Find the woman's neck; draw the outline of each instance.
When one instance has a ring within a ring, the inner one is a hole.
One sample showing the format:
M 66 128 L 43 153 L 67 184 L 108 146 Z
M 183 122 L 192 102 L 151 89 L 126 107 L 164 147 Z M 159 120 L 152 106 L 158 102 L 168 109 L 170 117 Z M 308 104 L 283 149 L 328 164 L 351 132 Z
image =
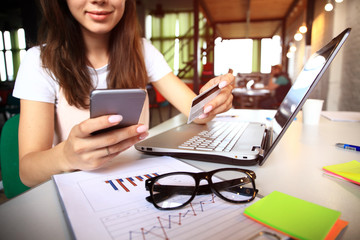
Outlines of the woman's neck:
M 89 32 L 85 30 L 83 34 L 86 50 L 87 51 L 86 55 L 92 67 L 96 69 L 104 66 L 108 64 L 109 58 L 109 41 L 110 33 L 104 34 L 96 34 Z

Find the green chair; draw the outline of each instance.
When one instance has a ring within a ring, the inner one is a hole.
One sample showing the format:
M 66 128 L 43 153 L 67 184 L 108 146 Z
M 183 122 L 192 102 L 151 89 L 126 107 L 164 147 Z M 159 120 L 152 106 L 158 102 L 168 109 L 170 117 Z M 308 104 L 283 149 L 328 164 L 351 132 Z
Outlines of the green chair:
M 19 175 L 19 162 L 18 141 L 18 137 L 19 113 L 6 121 L 3 127 L 1 132 L 0 147 L 0 157 L 2 178 L 4 189 L 5 194 L 7 198 L 12 198 L 31 188 L 24 185 L 21 181 Z

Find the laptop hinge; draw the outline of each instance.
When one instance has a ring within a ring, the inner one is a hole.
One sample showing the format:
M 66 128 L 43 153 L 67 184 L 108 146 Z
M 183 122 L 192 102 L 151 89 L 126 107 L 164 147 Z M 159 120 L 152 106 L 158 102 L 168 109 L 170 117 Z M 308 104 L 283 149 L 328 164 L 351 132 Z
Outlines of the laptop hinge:
M 270 148 L 273 141 L 273 131 L 272 127 L 270 127 L 266 129 L 264 133 L 265 136 L 264 136 L 262 144 L 259 155 L 258 160 L 260 166 L 264 163 L 265 157 L 269 149 Z

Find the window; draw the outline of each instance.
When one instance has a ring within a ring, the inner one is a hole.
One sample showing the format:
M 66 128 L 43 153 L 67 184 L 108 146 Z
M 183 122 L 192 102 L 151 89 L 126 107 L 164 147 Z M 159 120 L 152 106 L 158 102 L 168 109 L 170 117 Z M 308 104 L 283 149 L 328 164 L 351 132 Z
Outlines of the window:
M 0 61 L 0 73 L 1 81 L 3 81 L 7 79 L 6 69 L 5 60 L 5 54 L 4 49 L 5 51 L 4 42 L 3 34 L 0 30 Z
M 215 39 L 214 51 L 212 51 L 213 43 L 210 36 L 212 36 L 212 29 L 207 24 L 206 19 L 200 13 L 199 32 L 199 45 L 202 50 L 198 52 L 200 56 L 199 59 L 203 65 L 210 63 L 214 60 L 214 74 L 217 76 L 228 72 L 229 68 L 233 69 L 234 74 L 241 73 L 250 73 L 255 72 L 270 73 L 272 65 L 281 64 L 281 41 L 279 35 L 272 38 L 258 40 L 246 39 L 236 39 L 226 40 L 219 38 Z M 163 54 L 165 59 L 176 75 L 180 74 L 182 79 L 193 78 L 193 65 L 192 61 L 194 48 L 193 39 L 193 14 L 188 12 L 179 12 L 177 13 L 167 13 L 161 18 L 149 15 L 146 17 L 145 30 L 146 38 L 150 40 L 155 47 Z M 187 73 L 182 76 L 183 71 Z M 209 44 L 209 51 L 206 50 Z
M 22 28 L 17 31 L 19 48 L 20 52 L 20 61 L 22 60 L 26 52 L 26 48 L 25 33 L 24 28 L 23 30 Z
M 178 75 L 179 71 L 179 62 L 180 64 L 179 57 L 180 49 L 179 32 L 179 19 L 176 19 L 175 28 L 175 37 L 174 54 L 174 65 L 173 67 L 175 76 L 176 75 Z
M 145 35 L 147 39 L 151 40 L 151 43 L 163 54 L 166 61 L 173 70 L 174 74 L 179 76 L 182 79 L 192 79 L 194 73 L 193 69 L 194 33 L 193 29 L 194 23 L 194 17 L 193 13 L 189 11 L 183 12 L 175 12 L 165 13 L 163 17 L 152 16 L 150 15 L 146 17 L 145 26 Z M 200 12 L 199 31 L 199 48 L 205 46 L 207 30 L 212 34 L 208 29 L 205 19 Z M 199 55 L 202 54 L 201 58 L 203 62 L 209 61 L 207 53 L 199 51 Z
M 17 31 L 11 32 L 8 31 L 0 32 L 0 73 L 1 81 L 12 81 L 15 79 L 16 75 L 20 62 L 24 55 L 26 51 L 25 33 L 23 28 Z
M 271 66 L 276 65 L 281 63 L 281 51 L 282 53 L 281 47 L 280 36 L 277 36 L 277 35 L 272 38 L 266 38 L 261 40 L 261 73 L 270 73 L 271 71 Z
M 250 39 L 242 39 L 226 40 L 222 40 L 220 37 L 215 40 L 215 51 L 214 55 L 215 59 L 214 66 L 215 67 L 214 71 L 215 75 L 219 75 L 227 73 L 229 68 L 233 68 L 234 74 L 239 73 L 252 73 L 252 55 L 253 41 Z
M 227 73 L 228 69 L 231 68 L 233 69 L 235 74 L 238 73 L 251 73 L 253 70 L 253 54 L 257 52 L 256 49 L 256 45 L 254 45 L 254 41 L 250 39 L 241 39 L 223 40 L 220 38 L 215 39 L 215 75 Z M 281 51 L 280 36 L 275 36 L 272 38 L 261 39 L 261 51 L 261 59 L 257 60 L 255 59 L 255 64 L 260 65 L 260 73 L 270 73 L 271 69 L 271 66 L 281 63 Z M 259 63 L 256 61 L 260 61 Z

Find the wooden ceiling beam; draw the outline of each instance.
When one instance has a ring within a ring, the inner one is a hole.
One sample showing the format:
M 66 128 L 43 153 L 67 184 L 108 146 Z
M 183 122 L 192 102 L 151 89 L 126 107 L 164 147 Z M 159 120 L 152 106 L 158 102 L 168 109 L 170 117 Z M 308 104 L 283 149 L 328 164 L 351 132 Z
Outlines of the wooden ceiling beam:
M 278 26 L 274 31 L 272 34 L 272 36 L 276 35 L 277 32 L 281 29 L 284 24 L 284 20 L 281 20 L 281 21 Z
M 279 33 L 284 24 L 283 23 L 293 15 L 294 10 L 303 0 L 278 0 L 281 5 L 271 4 L 266 0 L 262 0 L 265 2 L 248 0 L 235 0 L 198 0 L 200 4 L 201 10 L 208 21 L 208 24 L 213 28 L 216 35 L 226 38 L 233 38 L 235 35 L 241 38 L 253 37 L 260 38 L 264 36 L 268 37 L 271 34 Z M 266 31 L 260 30 L 255 30 L 263 33 L 259 35 L 251 33 L 255 27 L 252 24 L 268 26 L 267 25 L 272 24 L 271 30 L 266 26 Z M 244 26 L 233 27 L 233 24 L 244 25 Z M 219 14 L 222 12 L 228 12 L 228 14 L 223 15 Z M 259 8 L 260 5 L 264 5 L 265 8 Z M 230 1 L 233 7 L 229 8 Z M 239 3 L 241 7 L 239 9 Z M 275 11 L 271 11 L 272 8 Z
M 232 19 L 234 20 L 218 21 L 214 22 L 215 25 L 220 24 L 225 24 L 240 23 L 244 23 L 248 21 L 245 19 Z M 271 19 L 254 19 L 249 21 L 252 23 L 257 23 L 266 22 L 281 21 L 284 19 L 282 18 L 273 18 Z
M 274 35 L 282 28 L 286 27 L 286 24 L 283 23 L 286 23 L 286 20 L 290 15 L 294 8 L 298 5 L 299 1 L 300 0 L 294 0 L 287 10 L 286 14 L 285 14 L 284 18 L 281 19 L 282 23 L 280 24 L 279 25 L 275 30 L 273 34 Z M 284 32 L 283 30 L 282 32 Z
M 199 0 L 199 3 L 200 7 L 203 11 L 203 13 L 205 17 L 207 20 L 208 22 L 209 20 L 211 26 L 212 25 L 214 24 L 214 21 L 207 7 L 206 8 L 206 3 L 205 5 L 204 0 Z
M 294 0 L 288 9 L 284 17 L 284 20 L 286 20 L 290 15 L 293 10 L 298 4 L 299 0 Z

